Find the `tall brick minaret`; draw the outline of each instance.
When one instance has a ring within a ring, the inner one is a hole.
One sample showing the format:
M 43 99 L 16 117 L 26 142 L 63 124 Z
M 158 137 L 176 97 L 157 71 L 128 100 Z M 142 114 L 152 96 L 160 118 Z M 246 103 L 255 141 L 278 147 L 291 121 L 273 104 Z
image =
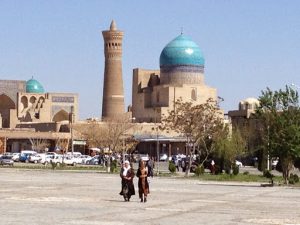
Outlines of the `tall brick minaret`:
M 103 96 L 102 109 L 102 119 L 112 119 L 117 117 L 125 112 L 124 101 L 123 81 L 122 76 L 122 46 L 123 32 L 117 29 L 116 23 L 113 19 L 110 26 L 110 30 L 102 31 L 103 36 L 104 40 L 105 68 L 104 75 Z

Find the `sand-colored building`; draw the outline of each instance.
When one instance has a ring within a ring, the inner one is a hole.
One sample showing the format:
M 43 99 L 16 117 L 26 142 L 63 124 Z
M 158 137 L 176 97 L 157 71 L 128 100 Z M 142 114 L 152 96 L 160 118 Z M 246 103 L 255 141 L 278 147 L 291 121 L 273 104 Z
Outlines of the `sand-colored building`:
M 206 85 L 204 81 L 204 58 L 199 46 L 188 37 L 182 34 L 181 34 L 165 46 L 160 55 L 160 70 L 148 70 L 139 68 L 133 69 L 132 96 L 132 116 L 135 118 L 136 122 L 160 122 L 163 115 L 167 115 L 169 110 L 174 109 L 174 102 L 180 98 L 184 101 L 190 101 L 197 105 L 205 102 L 210 98 L 217 100 L 217 93 L 216 89 Z
M 73 93 L 47 93 L 39 82 L 33 78 L 27 81 L 13 80 L 0 80 L 0 152 L 7 151 L 18 152 L 25 149 L 32 148 L 29 139 L 38 138 L 51 140 L 64 139 L 69 139 L 70 137 L 69 121 L 74 122 L 78 121 L 78 95 Z M 53 142 L 51 145 L 55 145 Z

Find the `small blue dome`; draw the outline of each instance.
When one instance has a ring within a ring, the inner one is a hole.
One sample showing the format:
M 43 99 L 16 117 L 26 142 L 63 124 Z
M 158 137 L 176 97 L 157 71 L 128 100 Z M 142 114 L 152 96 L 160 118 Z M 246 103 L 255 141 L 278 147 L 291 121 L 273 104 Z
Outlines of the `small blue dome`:
M 29 93 L 43 93 L 45 92 L 43 86 L 36 80 L 32 78 L 33 79 L 28 80 L 26 83 L 26 92 Z
M 173 40 L 167 44 L 163 50 L 162 51 L 160 57 L 160 67 L 165 66 L 187 65 L 198 66 L 204 66 L 204 62 L 205 62 L 203 55 L 198 45 L 194 42 L 188 37 L 184 35 L 181 34 Z

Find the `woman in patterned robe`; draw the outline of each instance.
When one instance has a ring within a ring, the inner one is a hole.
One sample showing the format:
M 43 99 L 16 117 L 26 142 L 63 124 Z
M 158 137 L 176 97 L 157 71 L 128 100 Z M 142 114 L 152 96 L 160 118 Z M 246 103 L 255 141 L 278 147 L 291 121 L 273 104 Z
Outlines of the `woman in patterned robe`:
M 147 200 L 147 196 L 149 193 L 149 184 L 147 178 L 148 174 L 148 170 L 146 166 L 145 167 L 145 162 L 141 160 L 139 164 L 139 167 L 136 174 L 139 179 L 138 180 L 139 198 L 140 196 L 141 202 L 146 202 Z

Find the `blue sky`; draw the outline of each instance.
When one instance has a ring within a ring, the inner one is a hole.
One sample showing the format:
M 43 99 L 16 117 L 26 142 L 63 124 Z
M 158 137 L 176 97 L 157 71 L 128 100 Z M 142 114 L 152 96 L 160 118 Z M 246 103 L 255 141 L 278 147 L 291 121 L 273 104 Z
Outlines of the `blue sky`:
M 300 1 L 284 0 L 254 0 L 250 1 L 234 0 L 188 0 L 184 1 L 178 0 L 151 1 L 143 0 L 109 0 L 105 1 L 81 0 L 53 0 L 49 1 L 43 0 L 29 1 L 0 0 L 0 79 L 27 80 L 33 76 L 41 82 L 47 92 L 70 92 L 79 94 L 80 118 L 101 117 L 102 92 L 104 65 L 103 40 L 101 31 L 108 29 L 112 18 L 116 21 L 118 28 L 125 32 L 123 44 L 123 74 L 126 106 L 131 104 L 131 95 L 132 69 L 137 67 L 149 69 L 159 69 L 159 57 L 164 45 L 180 34 L 182 26 L 185 34 L 189 36 L 200 46 L 205 57 L 205 81 L 207 85 L 217 88 L 219 96 L 223 97 L 225 101 L 221 105 L 225 111 L 236 109 L 239 101 L 248 97 L 258 97 L 264 88 L 278 89 L 292 83 L 300 85 Z

